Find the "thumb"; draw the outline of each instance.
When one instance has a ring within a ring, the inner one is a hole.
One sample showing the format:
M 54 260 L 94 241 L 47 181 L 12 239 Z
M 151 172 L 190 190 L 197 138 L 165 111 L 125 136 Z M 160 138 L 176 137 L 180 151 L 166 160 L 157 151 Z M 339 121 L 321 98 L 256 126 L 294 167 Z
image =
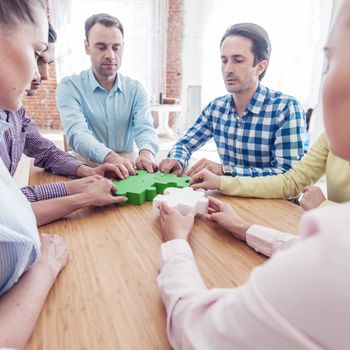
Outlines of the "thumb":
M 217 222 L 219 221 L 219 216 L 218 214 L 220 213 L 211 213 L 213 214 L 208 214 L 208 217 L 210 221 Z
M 195 190 L 200 189 L 206 189 L 206 185 L 203 181 L 202 183 L 195 183 L 191 184 L 191 188 Z
M 113 204 L 125 202 L 129 199 L 127 197 L 123 196 L 111 196 L 111 203 L 115 203 Z

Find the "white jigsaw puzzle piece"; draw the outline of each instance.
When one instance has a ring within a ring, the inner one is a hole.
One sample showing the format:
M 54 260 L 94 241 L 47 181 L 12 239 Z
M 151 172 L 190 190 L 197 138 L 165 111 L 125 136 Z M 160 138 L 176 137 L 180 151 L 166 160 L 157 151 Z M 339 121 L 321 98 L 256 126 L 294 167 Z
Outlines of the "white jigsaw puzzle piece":
M 205 196 L 205 192 L 198 190 L 194 190 L 190 187 L 183 188 L 169 188 L 165 189 L 164 194 L 156 196 L 153 201 L 153 211 L 159 214 L 159 210 L 158 207 L 162 202 L 166 202 L 170 207 L 175 208 L 183 215 L 190 213 L 194 215 L 199 214 L 206 214 L 208 211 L 208 200 Z

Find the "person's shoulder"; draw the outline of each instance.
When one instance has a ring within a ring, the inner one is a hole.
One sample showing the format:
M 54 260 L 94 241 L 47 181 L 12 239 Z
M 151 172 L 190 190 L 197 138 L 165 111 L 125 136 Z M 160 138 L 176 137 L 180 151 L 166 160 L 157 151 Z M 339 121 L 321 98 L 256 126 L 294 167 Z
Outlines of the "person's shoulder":
M 296 105 L 300 106 L 300 102 L 294 97 L 290 95 L 284 93 L 280 91 L 271 89 L 264 86 L 261 86 L 261 88 L 266 97 L 265 98 L 265 102 L 271 104 L 283 106 L 290 105 Z
M 67 85 L 65 86 L 69 85 L 73 84 L 73 85 L 77 84 L 81 84 L 86 82 L 89 78 L 89 70 L 84 70 L 78 74 L 74 74 L 69 76 L 64 77 L 59 84 L 60 85 L 62 86 Z
M 144 89 L 143 84 L 139 81 L 135 79 L 125 75 L 118 73 L 118 78 L 120 81 L 121 86 L 122 88 L 126 88 L 132 91 L 136 91 L 140 89 Z

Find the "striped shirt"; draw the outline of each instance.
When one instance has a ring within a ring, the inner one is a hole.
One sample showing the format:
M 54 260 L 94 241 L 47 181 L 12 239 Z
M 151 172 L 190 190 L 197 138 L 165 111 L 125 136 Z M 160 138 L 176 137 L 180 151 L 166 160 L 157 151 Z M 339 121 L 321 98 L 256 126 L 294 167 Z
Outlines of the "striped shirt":
M 234 107 L 232 96 L 229 94 L 215 99 L 204 109 L 192 127 L 185 132 L 184 136 L 179 139 L 169 152 L 168 157 L 178 160 L 182 165 L 186 166 L 191 154 L 212 138 L 214 138 L 222 164 L 230 166 L 232 176 L 263 176 L 283 173 L 290 169 L 303 155 L 303 140 L 305 132 L 305 114 L 298 101 L 292 97 L 271 90 L 259 84 L 242 117 L 239 117 Z
M 1 159 L 0 160 L 0 223 L 0 296 L 14 285 L 20 277 L 31 265 L 37 261 L 40 256 L 40 241 L 36 221 L 29 203 L 16 185 Z M 2 138 L 3 130 L 7 128 L 7 124 L 0 120 L 0 145 L 3 143 Z
M 53 142 L 43 137 L 40 133 L 34 121 L 26 115 L 24 107 L 15 112 L 11 112 L 0 109 L 0 119 L 8 124 L 9 128 L 4 133 L 4 142 L 0 142 L 0 156 L 11 175 L 13 176 L 23 153 L 28 156 L 35 159 L 35 165 L 53 173 L 68 176 L 76 176 L 77 169 L 82 163 L 69 154 L 56 147 Z M 67 195 L 66 185 L 62 182 L 32 186 L 28 186 L 21 189 L 27 198 L 31 202 L 59 197 Z

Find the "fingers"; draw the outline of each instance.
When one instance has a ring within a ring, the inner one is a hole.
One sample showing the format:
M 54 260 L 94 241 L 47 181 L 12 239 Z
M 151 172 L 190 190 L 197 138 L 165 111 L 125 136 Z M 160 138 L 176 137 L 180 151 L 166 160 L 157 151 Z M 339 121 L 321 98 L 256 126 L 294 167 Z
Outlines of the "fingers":
M 217 211 L 221 209 L 221 208 L 224 203 L 225 202 L 221 202 L 223 201 L 217 199 L 217 198 L 212 197 L 208 197 L 209 203 L 209 207 Z
M 199 189 L 209 189 L 209 187 L 207 183 L 207 170 L 205 169 L 200 171 L 191 177 L 190 185 L 194 190 Z
M 175 210 L 169 206 L 169 205 L 164 202 L 161 202 L 159 207 L 160 211 L 160 214 L 162 217 L 167 215 L 171 213 L 172 210 Z
M 125 177 L 128 177 L 129 173 L 130 175 L 134 175 L 136 174 L 135 167 L 134 163 L 133 163 L 129 160 L 128 159 L 124 159 L 123 162 L 124 167 L 127 169 L 128 173 Z
M 202 189 L 207 189 L 205 185 L 205 182 L 199 182 L 201 183 L 196 183 L 191 185 L 191 187 L 193 190 Z
M 209 207 L 208 208 L 208 214 L 212 214 L 218 211 L 216 210 L 218 209 L 216 209 Z
M 201 171 L 197 173 L 191 177 L 190 185 L 203 182 L 204 180 L 204 171 Z
M 219 221 L 219 217 L 218 214 L 220 213 L 215 213 L 215 212 L 209 215 L 208 216 L 209 220 L 217 223 Z
M 158 171 L 158 169 L 159 169 L 157 164 L 155 163 L 151 163 L 152 168 L 153 172 L 154 173 Z
M 119 169 L 119 172 L 117 172 L 117 176 L 118 174 L 121 179 L 124 179 L 128 177 L 130 172 L 129 171 L 129 170 L 124 164 L 120 163 L 118 164 L 116 164 L 116 168 Z
M 128 198 L 124 196 L 112 196 L 111 199 L 111 203 L 115 204 L 125 202 L 129 199 Z
M 138 169 L 145 170 L 149 173 L 153 173 L 157 171 L 158 169 L 158 165 L 153 162 L 149 160 L 143 159 L 139 159 L 136 164 L 137 168 Z
M 205 168 L 206 166 L 206 159 L 202 159 L 199 161 L 187 171 L 186 175 L 189 176 L 193 176 L 201 170 Z
M 182 167 L 180 163 L 177 160 L 173 159 L 164 159 L 160 164 L 160 171 L 167 174 L 169 173 L 173 173 L 177 175 L 181 175 L 182 171 Z
M 170 160 L 168 159 L 164 159 L 166 160 L 161 161 L 159 168 L 162 173 L 169 173 L 171 170 L 173 166 L 172 165 Z
M 154 172 L 153 170 L 152 163 L 148 162 L 145 162 L 144 167 L 144 168 L 148 173 L 152 173 Z

